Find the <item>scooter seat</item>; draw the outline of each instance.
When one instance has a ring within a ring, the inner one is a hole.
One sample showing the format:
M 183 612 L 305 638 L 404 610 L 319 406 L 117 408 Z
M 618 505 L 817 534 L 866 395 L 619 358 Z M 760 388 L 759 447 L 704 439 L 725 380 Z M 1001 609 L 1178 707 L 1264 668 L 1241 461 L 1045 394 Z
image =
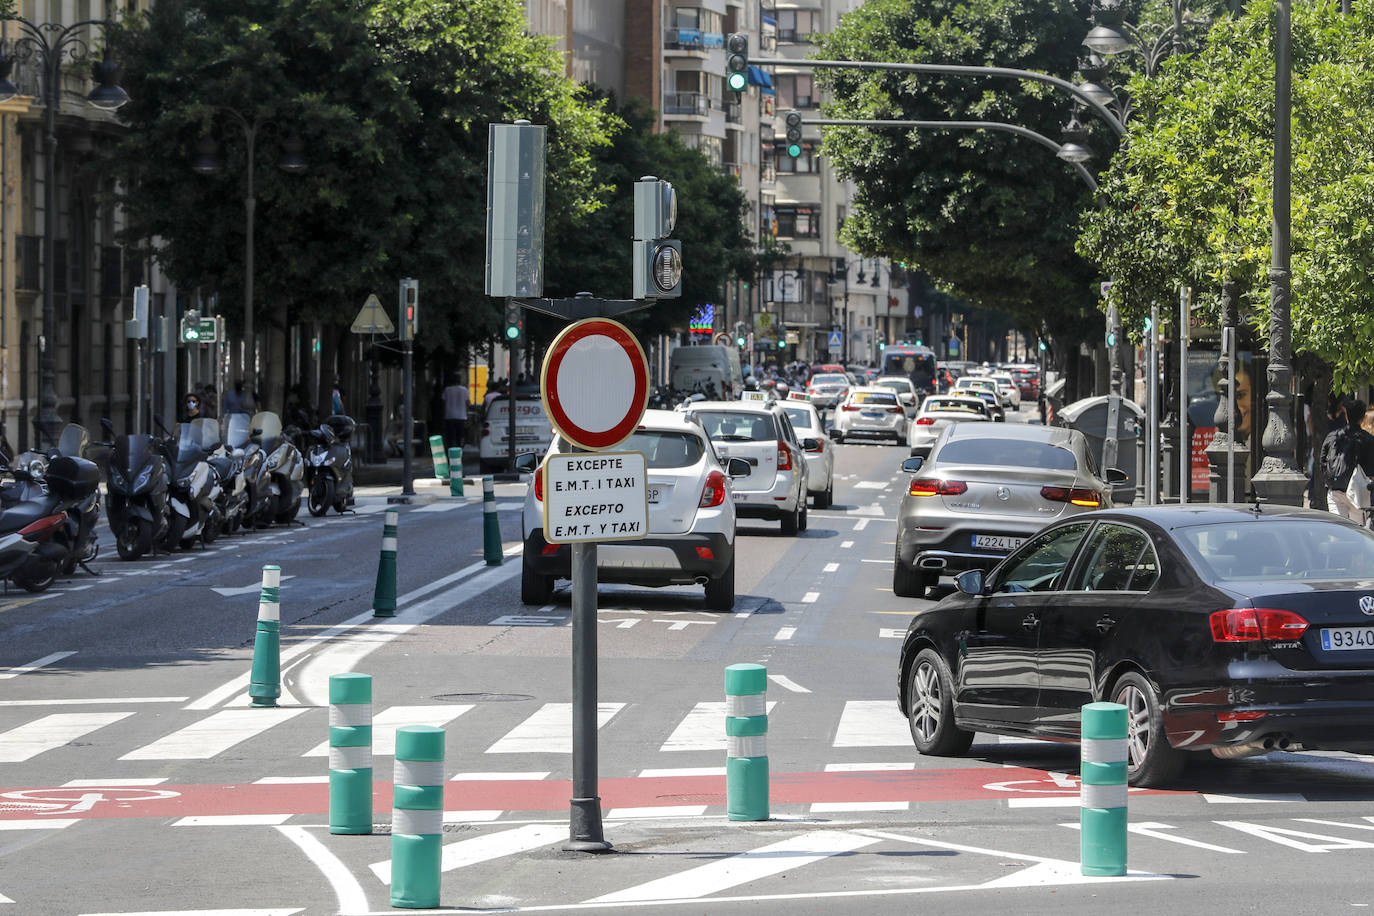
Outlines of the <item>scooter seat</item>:
M 0 533 L 10 533 L 19 531 L 37 521 L 57 513 L 61 502 L 55 497 L 48 495 L 32 501 L 26 501 L 0 511 Z
M 208 459 L 208 464 L 213 468 L 220 479 L 226 479 L 232 476 L 235 462 L 232 458 L 220 456 L 222 457 L 213 457 Z

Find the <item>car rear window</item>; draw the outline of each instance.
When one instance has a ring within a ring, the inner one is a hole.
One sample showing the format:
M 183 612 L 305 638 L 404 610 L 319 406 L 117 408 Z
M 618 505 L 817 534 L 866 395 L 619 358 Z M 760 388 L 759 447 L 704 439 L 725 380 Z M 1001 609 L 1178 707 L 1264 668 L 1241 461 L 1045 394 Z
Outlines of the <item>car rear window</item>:
M 852 395 L 852 403 L 892 406 L 898 403 L 896 395 L 892 393 L 884 392 L 857 392 Z
M 779 438 L 774 428 L 771 415 L 740 412 L 716 411 L 693 412 L 711 439 L 715 441 L 756 441 L 775 440 Z
M 939 462 L 977 466 L 997 466 L 1041 468 L 1055 470 L 1076 470 L 1077 464 L 1073 451 L 1041 442 L 996 438 L 979 437 L 966 439 L 955 439 L 946 443 L 936 456 Z
M 812 414 L 809 409 L 803 408 L 785 407 L 784 410 L 795 429 L 812 429 Z
M 1374 534 L 1365 529 L 1319 519 L 1265 519 L 1185 527 L 1177 530 L 1177 538 L 1205 571 L 1222 580 L 1252 580 L 1293 579 L 1314 580 L 1367 579 L 1374 566 Z
M 831 374 L 827 375 L 820 375 L 813 377 L 810 383 L 813 386 L 830 386 L 834 385 L 843 386 L 847 385 L 849 382 L 848 378 L 842 375 Z
M 662 469 L 688 467 L 696 464 L 704 455 L 704 445 L 698 437 L 689 433 L 669 431 L 637 430 L 616 450 L 638 451 L 646 455 L 648 469 Z
M 924 412 L 961 412 L 981 415 L 980 409 L 975 405 L 964 401 L 938 398 L 928 398 L 924 405 Z
M 880 380 L 874 383 L 877 386 L 891 389 L 895 391 L 902 392 L 910 391 L 911 387 L 910 381 L 900 380 Z

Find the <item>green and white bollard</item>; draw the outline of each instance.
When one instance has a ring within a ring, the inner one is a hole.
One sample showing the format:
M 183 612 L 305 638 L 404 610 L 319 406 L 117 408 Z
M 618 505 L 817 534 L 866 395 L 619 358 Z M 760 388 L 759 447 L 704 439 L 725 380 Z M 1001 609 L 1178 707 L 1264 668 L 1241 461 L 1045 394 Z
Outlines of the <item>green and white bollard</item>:
M 493 476 L 487 475 L 482 477 L 483 493 L 484 548 L 486 566 L 501 566 L 503 561 L 501 535 L 496 507 Z
M 393 617 L 397 606 L 397 564 L 399 511 L 395 509 L 386 509 L 385 514 L 384 529 L 374 595 L 373 607 L 374 617 Z
M 769 764 L 766 745 L 768 725 L 766 698 L 766 667 L 755 664 L 734 664 L 725 668 L 727 759 L 727 819 L 734 821 L 768 820 L 769 816 Z
M 1081 873 L 1086 876 L 1119 876 L 1127 873 L 1127 708 L 1121 704 L 1101 702 L 1083 705 L 1081 712 L 1081 808 L 1080 813 L 1081 843 Z
M 262 569 L 262 582 L 249 689 L 252 707 L 275 707 L 281 694 L 280 675 L 280 566 L 266 564 Z
M 464 496 L 464 481 L 462 457 L 462 448 L 449 448 L 448 455 L 450 474 L 449 480 L 451 496 Z
M 448 481 L 450 474 L 449 465 L 442 436 L 436 435 L 429 438 L 434 471 L 436 479 L 443 481 Z
M 445 729 L 429 726 L 402 726 L 397 729 L 393 795 L 392 845 L 390 902 L 393 907 L 431 908 L 439 906 L 440 893 L 444 774 Z
M 329 681 L 329 826 L 331 834 L 359 835 L 372 833 L 372 794 L 373 772 L 371 751 L 372 743 L 372 679 L 370 675 L 352 672 L 330 676 Z

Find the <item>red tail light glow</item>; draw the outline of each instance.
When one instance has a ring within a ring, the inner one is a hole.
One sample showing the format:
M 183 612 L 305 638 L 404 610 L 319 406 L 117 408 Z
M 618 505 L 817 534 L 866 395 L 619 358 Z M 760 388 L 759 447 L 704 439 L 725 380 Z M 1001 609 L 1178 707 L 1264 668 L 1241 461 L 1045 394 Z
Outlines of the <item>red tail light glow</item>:
M 861 408 L 857 405 L 851 405 L 847 404 L 842 406 L 841 410 L 848 412 L 857 411 Z
M 904 412 L 904 408 L 900 406 L 894 406 L 886 408 L 889 413 L 899 413 L 899 414 Z
M 777 458 L 776 469 L 780 471 L 792 469 L 792 463 L 791 454 L 786 445 L 782 440 L 777 440 Z
M 534 478 L 534 491 L 536 500 L 542 502 L 544 493 L 544 469 L 541 467 L 535 471 Z
M 909 494 L 915 496 L 932 496 L 936 495 L 947 496 L 961 495 L 967 491 L 967 485 L 964 481 L 950 480 L 924 479 L 914 479 L 909 486 Z
M 705 560 L 711 560 L 715 559 L 713 550 L 710 547 L 698 546 L 695 550 L 699 558 Z
M 1216 717 L 1219 722 L 1252 721 L 1262 718 L 1268 713 L 1263 710 L 1248 710 L 1242 711 L 1217 712 Z
M 699 507 L 715 507 L 723 504 L 726 496 L 726 479 L 720 471 L 714 470 L 708 474 L 699 503 Z
M 1076 506 L 1091 507 L 1099 507 L 1102 503 L 1102 494 L 1089 488 L 1069 488 L 1049 486 L 1041 487 L 1041 496 L 1048 500 L 1066 502 Z
M 1237 642 L 1291 640 L 1300 638 L 1310 624 L 1299 615 L 1288 610 L 1256 608 L 1238 608 L 1213 612 L 1210 616 L 1210 624 L 1214 642 Z
M 558 544 L 546 544 L 542 550 L 542 554 L 545 556 L 551 556 L 558 553 L 562 545 Z
M 915 424 L 925 426 L 934 425 L 934 418 L 926 416 L 928 417 L 919 417 L 915 420 Z

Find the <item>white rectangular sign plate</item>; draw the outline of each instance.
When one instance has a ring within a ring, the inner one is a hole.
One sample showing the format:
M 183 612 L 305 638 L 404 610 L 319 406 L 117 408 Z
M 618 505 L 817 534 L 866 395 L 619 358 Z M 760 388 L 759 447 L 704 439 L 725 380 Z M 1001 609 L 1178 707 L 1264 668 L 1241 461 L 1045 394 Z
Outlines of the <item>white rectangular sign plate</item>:
M 648 516 L 646 460 L 641 452 L 589 452 L 550 455 L 544 465 L 544 537 L 548 543 L 601 542 L 643 539 L 648 533 Z

